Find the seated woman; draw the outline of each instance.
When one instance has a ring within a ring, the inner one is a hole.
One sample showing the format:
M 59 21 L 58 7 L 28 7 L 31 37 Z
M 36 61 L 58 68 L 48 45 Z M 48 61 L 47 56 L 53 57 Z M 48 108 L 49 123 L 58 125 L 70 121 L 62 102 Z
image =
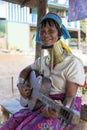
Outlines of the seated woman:
M 47 81 L 51 82 L 51 84 L 49 92 L 49 97 L 54 100 L 58 103 L 64 105 L 68 108 L 75 110 L 80 113 L 81 105 L 81 96 L 78 92 L 82 87 L 83 86 L 85 81 L 85 77 L 83 65 L 81 61 L 77 57 L 73 55 L 71 51 L 62 40 L 62 36 L 65 39 L 70 38 L 69 32 L 67 31 L 65 27 L 62 23 L 61 19 L 57 14 L 50 12 L 44 16 L 41 20 L 38 30 L 37 34 L 36 39 L 42 46 L 41 47 L 41 51 L 42 53 L 45 48 L 48 52 L 50 54 L 47 56 L 42 56 L 37 59 L 36 59 L 34 63 L 26 67 L 20 72 L 17 86 L 18 86 L 19 91 L 23 101 L 24 101 L 24 106 L 26 106 L 26 108 L 21 110 L 18 112 L 12 115 L 9 119 L 0 129 L 1 130 L 61 130 L 65 129 L 63 124 L 61 126 L 61 121 L 59 117 L 60 113 L 58 113 L 52 109 L 49 105 L 42 105 L 37 109 L 33 111 L 31 111 L 28 107 L 28 103 L 31 98 L 32 94 L 31 87 L 30 85 L 26 83 L 27 78 L 31 71 L 34 70 L 38 72 L 39 74 L 48 79 L 50 79 Z M 75 126 L 76 125 L 69 124 L 68 126 L 68 130 L 72 130 Z

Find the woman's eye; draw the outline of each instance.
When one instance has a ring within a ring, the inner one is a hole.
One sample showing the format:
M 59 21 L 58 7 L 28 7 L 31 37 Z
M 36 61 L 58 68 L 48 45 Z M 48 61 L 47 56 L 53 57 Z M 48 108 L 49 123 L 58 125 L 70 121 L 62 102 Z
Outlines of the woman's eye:
M 50 30 L 49 33 L 53 33 L 54 31 L 55 30 Z
M 50 31 L 45 32 L 47 31 L 40 31 L 40 33 L 41 35 L 46 34 L 51 34 L 55 32 L 54 30 L 48 30 Z

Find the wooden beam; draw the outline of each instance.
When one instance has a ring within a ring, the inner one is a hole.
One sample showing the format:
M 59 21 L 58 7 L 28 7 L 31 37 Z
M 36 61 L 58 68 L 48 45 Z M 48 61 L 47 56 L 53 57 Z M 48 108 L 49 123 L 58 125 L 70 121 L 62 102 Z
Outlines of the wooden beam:
M 37 25 L 38 26 L 40 22 L 42 17 L 46 14 L 47 10 L 47 4 L 48 0 L 37 0 L 37 6 L 38 12 Z M 41 45 L 38 43 L 36 43 L 36 58 L 40 57 L 40 49 Z M 37 29 L 38 31 L 38 28 Z
M 22 8 L 24 5 L 27 1 L 28 0 L 20 0 L 20 4 Z
M 37 0 L 20 0 L 20 3 L 21 7 L 27 6 L 31 8 L 37 7 Z
M 22 7 L 26 6 L 27 7 L 33 8 L 37 7 L 37 0 L 2 0 L 4 1 L 16 4 L 18 4 Z

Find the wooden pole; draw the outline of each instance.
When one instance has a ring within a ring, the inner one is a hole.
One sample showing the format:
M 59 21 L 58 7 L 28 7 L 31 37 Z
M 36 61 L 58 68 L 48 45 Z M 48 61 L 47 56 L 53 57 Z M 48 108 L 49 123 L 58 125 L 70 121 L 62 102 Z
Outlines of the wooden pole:
M 46 14 L 47 10 L 47 1 L 49 0 L 37 0 L 37 5 L 38 13 L 37 24 L 37 28 L 39 24 L 42 17 Z M 36 53 L 35 57 L 36 55 L 35 59 L 39 57 L 40 57 L 40 52 L 41 44 L 37 43 L 36 44 Z M 37 29 L 38 31 L 38 28 Z
M 87 18 L 86 20 L 86 46 L 87 44 Z
M 81 38 L 80 30 L 78 30 L 78 49 L 80 49 L 80 36 Z
M 5 108 L 2 106 L 1 107 L 1 111 L 2 113 L 1 118 L 1 122 L 2 124 L 8 120 L 9 116 L 9 112 L 7 112 Z

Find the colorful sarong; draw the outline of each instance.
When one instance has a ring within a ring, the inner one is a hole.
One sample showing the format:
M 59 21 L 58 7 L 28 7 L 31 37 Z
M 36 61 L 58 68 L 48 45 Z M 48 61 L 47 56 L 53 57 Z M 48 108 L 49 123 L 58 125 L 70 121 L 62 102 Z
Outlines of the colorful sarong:
M 16 113 L 11 116 L 8 120 L 9 121 L 6 121 L 0 129 L 1 130 L 63 130 L 63 129 L 58 127 L 60 127 L 60 120 L 58 119 L 43 117 L 42 112 L 43 107 L 42 107 L 36 111 L 32 112 L 28 109 L 23 109 Z M 81 98 L 77 97 L 76 98 L 74 108 L 76 110 L 80 112 L 81 106 Z M 64 101 L 65 95 L 63 94 L 58 94 L 51 96 L 52 99 Z M 74 127 L 74 125 L 69 125 L 69 130 L 72 130 Z

